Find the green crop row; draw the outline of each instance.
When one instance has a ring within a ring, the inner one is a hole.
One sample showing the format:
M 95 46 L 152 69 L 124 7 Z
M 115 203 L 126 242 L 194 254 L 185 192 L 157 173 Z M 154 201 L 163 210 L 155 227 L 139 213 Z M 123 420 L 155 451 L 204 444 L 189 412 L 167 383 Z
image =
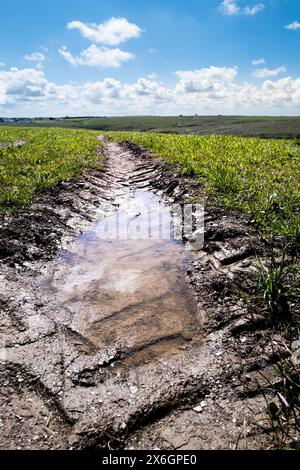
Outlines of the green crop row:
M 285 236 L 294 245 L 300 246 L 300 146 L 294 141 L 235 137 L 231 136 L 186 136 L 144 133 L 112 132 L 106 135 L 117 141 L 129 140 L 151 150 L 153 154 L 168 162 L 180 165 L 182 173 L 193 176 L 199 180 L 199 194 L 201 188 L 209 202 L 228 208 L 238 209 L 247 212 L 261 230 Z
M 60 181 L 66 180 L 81 173 L 86 169 L 100 167 L 99 156 L 96 152 L 96 148 L 99 144 L 96 138 L 97 133 L 90 131 L 79 131 L 56 129 L 42 129 L 7 127 L 0 127 L 0 212 L 12 211 L 28 204 L 37 193 L 50 186 Z

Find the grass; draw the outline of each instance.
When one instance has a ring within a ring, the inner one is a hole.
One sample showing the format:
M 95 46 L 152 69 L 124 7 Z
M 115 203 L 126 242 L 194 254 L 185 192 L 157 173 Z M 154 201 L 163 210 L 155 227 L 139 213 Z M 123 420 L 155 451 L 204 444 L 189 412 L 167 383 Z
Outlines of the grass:
M 300 450 L 300 445 L 299 441 L 300 435 L 300 365 L 298 361 L 293 360 L 293 352 L 289 351 L 291 356 L 287 359 L 283 359 L 275 366 L 275 370 L 278 376 L 279 380 L 276 384 L 272 384 L 269 380 L 268 388 L 274 397 L 267 396 L 262 389 L 267 405 L 267 416 L 271 429 L 275 449 L 281 449 Z
M 58 120 L 52 119 L 44 120 L 34 120 L 28 125 L 36 127 L 56 127 L 82 129 L 93 129 L 103 131 L 129 131 L 162 133 L 169 133 L 203 135 L 208 135 L 212 134 L 261 137 L 278 138 L 294 138 L 300 135 L 300 117 L 291 117 L 285 116 L 281 117 L 259 116 L 199 116 L 138 116 L 116 117 L 88 117 L 66 118 Z
M 261 259 L 257 259 L 256 267 L 257 285 L 259 291 L 262 292 L 264 301 L 266 308 L 275 319 L 287 319 L 289 310 L 287 301 L 292 287 L 288 286 L 287 279 L 292 266 L 286 264 L 284 251 L 281 260 L 276 259 L 274 251 L 272 250 L 268 264 L 266 266 Z
M 61 181 L 66 180 L 81 173 L 88 168 L 100 168 L 96 148 L 99 143 L 96 138 L 97 133 L 90 131 L 76 131 L 56 129 L 41 129 L 6 127 L 0 127 L 0 143 L 11 143 L 19 141 L 27 142 L 23 145 L 18 147 L 11 145 L 7 147 L 0 147 L 0 212 L 13 211 L 30 203 L 35 195 L 47 187 Z
M 117 141 L 129 140 L 150 149 L 154 154 L 171 163 L 179 164 L 182 173 L 196 177 L 210 202 L 215 203 L 226 208 L 238 209 L 249 214 L 250 218 L 261 231 L 264 237 L 285 236 L 289 241 L 291 246 L 299 248 L 300 218 L 300 147 L 295 141 L 219 136 L 208 136 L 204 137 L 143 133 L 135 133 L 113 132 L 106 135 Z

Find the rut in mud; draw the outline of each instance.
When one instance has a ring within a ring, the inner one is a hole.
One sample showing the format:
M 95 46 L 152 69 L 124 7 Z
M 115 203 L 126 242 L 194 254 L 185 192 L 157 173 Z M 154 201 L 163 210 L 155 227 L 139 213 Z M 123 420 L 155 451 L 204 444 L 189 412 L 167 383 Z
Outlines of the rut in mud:
M 184 245 L 161 235 L 170 233 L 172 216 L 160 197 L 147 190 L 147 180 L 154 176 L 154 171 L 139 169 L 134 161 L 119 153 L 116 145 L 109 144 L 109 164 L 106 174 L 110 189 L 105 192 L 114 200 L 115 209 L 113 213 L 92 224 L 90 231 L 85 232 L 49 267 L 39 281 L 40 289 L 54 312 L 53 319 L 65 324 L 99 350 L 114 348 L 117 355 L 129 361 L 144 362 L 153 358 L 172 354 L 179 347 L 197 336 L 194 319 L 198 311 L 186 278 L 186 273 L 191 256 Z M 107 212 L 112 211 L 107 202 Z M 156 233 L 147 234 L 150 229 Z M 150 225 L 149 216 L 153 217 Z
M 109 234 L 124 206 L 131 206 L 133 223 L 137 221 L 142 228 L 145 208 L 164 209 L 167 214 L 166 224 L 171 222 L 170 202 L 188 200 L 198 190 L 194 182 L 183 178 L 135 146 L 105 142 L 106 163 L 104 172 L 93 171 L 79 179 L 52 187 L 27 210 L 3 221 L 4 242 L 0 246 L 2 261 L 0 270 L 1 284 L 1 417 L 0 426 L 5 430 L 0 439 L 0 448 L 92 448 L 98 446 L 137 448 L 233 448 L 237 445 L 253 448 L 265 447 L 269 437 L 255 426 L 263 420 L 264 401 L 259 391 L 263 380 L 257 371 L 263 369 L 268 380 L 273 380 L 274 344 L 280 346 L 280 337 L 275 339 L 262 318 L 249 315 L 242 299 L 228 295 L 230 288 L 250 267 L 253 248 L 260 250 L 258 241 L 241 215 L 211 207 L 206 212 L 206 242 L 202 251 L 193 253 L 174 240 L 157 239 L 137 240 L 117 239 Z

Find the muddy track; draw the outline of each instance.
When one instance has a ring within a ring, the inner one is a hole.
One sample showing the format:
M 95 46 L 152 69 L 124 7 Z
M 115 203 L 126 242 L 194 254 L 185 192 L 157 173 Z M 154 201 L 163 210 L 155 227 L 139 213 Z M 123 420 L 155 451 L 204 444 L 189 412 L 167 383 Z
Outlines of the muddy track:
M 177 243 L 98 242 L 97 231 L 104 230 L 103 222 L 114 218 L 122 200 L 151 201 L 159 205 L 193 200 L 199 196 L 199 187 L 195 180 L 183 177 L 144 150 L 127 142 L 122 145 L 105 142 L 105 171 L 93 171 L 78 179 L 59 184 L 48 190 L 26 210 L 1 221 L 0 303 L 1 307 L 0 340 L 2 351 L 0 406 L 1 448 L 43 449 L 48 448 L 85 448 L 106 447 L 182 449 L 245 448 L 267 448 L 269 440 L 264 412 L 265 403 L 260 390 L 268 387 L 268 381 L 276 381 L 272 364 L 278 360 L 278 351 L 282 350 L 280 337 L 274 334 L 264 319 L 250 309 L 238 293 L 251 285 L 251 262 L 255 253 L 264 249 L 243 215 L 213 207 L 206 207 L 206 240 L 203 250 L 193 254 Z

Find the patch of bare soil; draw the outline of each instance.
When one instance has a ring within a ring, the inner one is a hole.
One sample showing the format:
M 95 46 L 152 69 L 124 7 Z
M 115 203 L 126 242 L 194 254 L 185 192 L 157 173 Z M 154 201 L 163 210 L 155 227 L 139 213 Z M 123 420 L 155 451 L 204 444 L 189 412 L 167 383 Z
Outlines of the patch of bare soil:
M 0 403 L 1 449 L 91 448 L 102 447 L 136 449 L 192 449 L 267 448 L 271 443 L 264 409 L 266 404 L 261 391 L 277 380 L 273 366 L 284 351 L 283 341 L 265 319 L 249 308 L 242 291 L 251 294 L 251 263 L 256 252 L 263 253 L 263 246 L 243 215 L 215 207 L 206 207 L 206 238 L 203 250 L 192 253 L 174 241 L 124 241 L 100 239 L 97 235 L 107 221 L 113 221 L 125 200 L 132 201 L 137 221 L 143 215 L 137 203 L 147 200 L 166 207 L 172 202 L 186 202 L 199 195 L 199 186 L 195 180 L 184 177 L 140 148 L 128 143 L 122 146 L 108 141 L 105 145 L 106 163 L 104 172 L 92 171 L 82 177 L 50 188 L 27 209 L 14 216 L 6 216 L 1 222 L 0 257 L 0 346 L 1 360 Z
M 17 141 L 15 142 L 0 142 L 0 150 L 1 148 L 14 147 L 20 147 L 25 145 L 26 143 L 26 141 Z

